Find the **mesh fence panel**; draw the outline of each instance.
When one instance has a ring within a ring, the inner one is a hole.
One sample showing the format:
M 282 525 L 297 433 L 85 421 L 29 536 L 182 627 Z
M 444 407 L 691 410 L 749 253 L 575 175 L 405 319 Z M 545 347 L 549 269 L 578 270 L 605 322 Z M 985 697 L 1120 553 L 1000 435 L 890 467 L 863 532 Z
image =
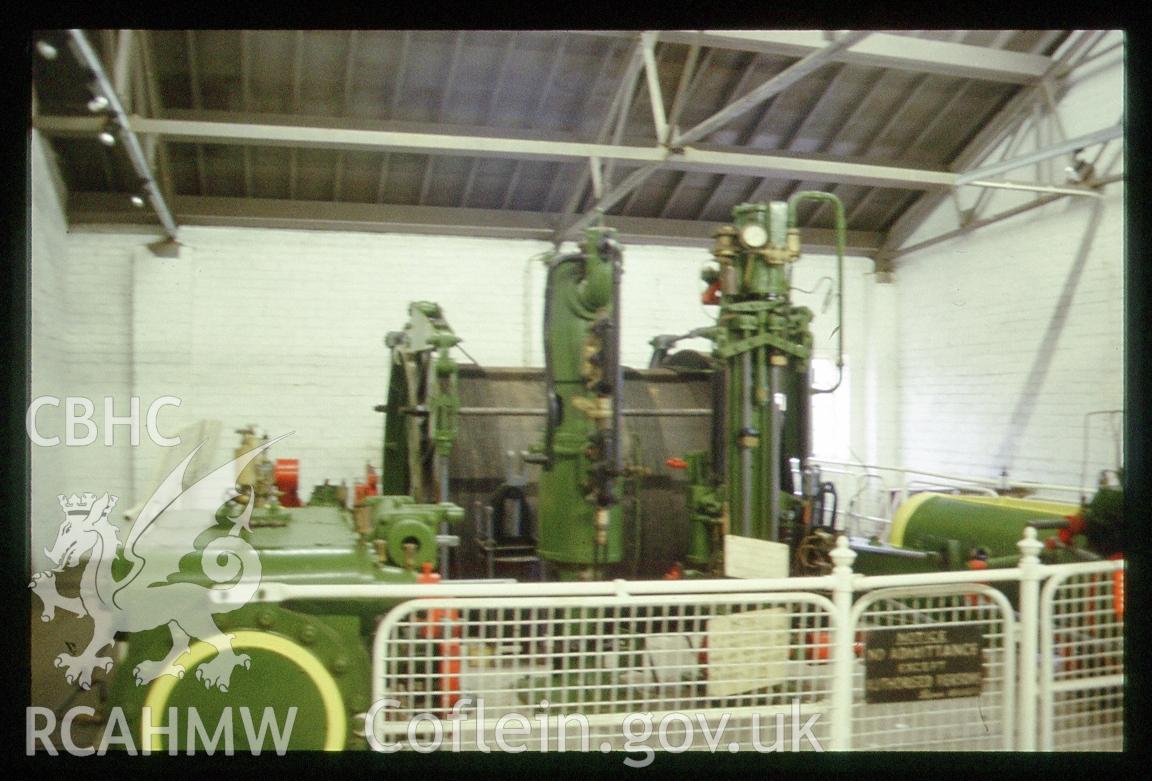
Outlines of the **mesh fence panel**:
M 1041 622 L 1041 749 L 1063 751 L 1118 751 L 1123 749 L 1124 630 L 1122 569 L 1055 576 L 1042 591 Z
M 495 744 L 497 727 L 517 737 L 504 743 L 533 750 L 628 750 L 643 746 L 668 750 L 812 750 L 829 736 L 825 717 L 833 686 L 829 644 L 833 631 L 832 605 L 826 598 L 809 594 L 730 594 L 647 597 L 576 597 L 468 600 L 417 600 L 396 608 L 379 628 L 377 698 L 391 703 L 371 720 L 381 744 L 422 748 L 437 740 L 462 751 Z
M 1014 722 L 1014 620 L 1003 597 L 987 587 L 926 586 L 913 591 L 903 588 L 878 590 L 861 597 L 857 605 L 859 616 L 855 628 L 863 657 L 878 633 L 895 630 L 930 630 L 945 627 L 975 627 L 980 637 L 980 678 L 977 695 L 893 702 L 868 702 L 865 663 L 861 658 L 854 664 L 852 746 L 854 750 L 948 751 L 1011 750 L 1011 732 Z M 911 689 L 906 696 L 915 697 L 918 693 Z M 925 672 L 920 678 L 933 676 L 934 672 Z

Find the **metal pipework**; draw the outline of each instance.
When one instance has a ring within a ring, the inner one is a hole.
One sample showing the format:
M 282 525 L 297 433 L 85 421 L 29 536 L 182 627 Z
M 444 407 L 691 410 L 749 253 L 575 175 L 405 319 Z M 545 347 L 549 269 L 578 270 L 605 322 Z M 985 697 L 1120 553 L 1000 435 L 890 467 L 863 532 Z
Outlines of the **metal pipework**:
M 783 421 L 783 415 L 778 403 L 778 397 L 782 388 L 781 366 L 775 362 L 770 369 L 769 403 L 772 420 L 768 471 L 769 470 L 769 540 L 779 540 L 780 492 L 780 456 Z
M 752 362 L 751 351 L 745 351 L 741 357 L 741 382 L 737 384 L 741 391 L 741 415 L 742 429 L 740 433 L 740 461 L 742 477 L 741 495 L 742 535 L 748 537 L 752 536 L 751 516 L 752 512 L 752 445 L 749 441 L 752 418 L 750 392 L 751 388 Z
M 842 381 L 843 367 L 843 270 L 846 239 L 846 220 L 843 205 L 839 198 L 832 194 L 820 191 L 801 191 L 793 195 L 788 202 L 788 231 L 789 250 L 799 253 L 799 230 L 797 224 L 797 208 L 799 203 L 805 200 L 818 200 L 830 203 L 834 207 L 837 263 L 837 367 L 838 375 L 836 383 L 829 389 L 813 389 L 812 393 L 829 393 L 835 391 Z
M 171 212 L 162 195 L 136 135 L 131 128 L 128 115 L 105 71 L 99 57 L 93 49 L 80 29 L 70 29 L 72 49 L 82 64 L 92 72 L 99 88 L 95 93 L 108 101 L 108 107 L 120 129 L 119 135 L 127 153 L 153 208 L 170 239 L 176 241 L 178 228 Z

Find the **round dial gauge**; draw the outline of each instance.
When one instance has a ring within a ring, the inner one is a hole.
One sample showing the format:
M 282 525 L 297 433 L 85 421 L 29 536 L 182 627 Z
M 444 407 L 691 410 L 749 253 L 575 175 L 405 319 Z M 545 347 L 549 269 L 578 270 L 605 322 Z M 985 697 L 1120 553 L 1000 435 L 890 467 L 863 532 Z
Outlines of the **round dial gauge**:
M 755 223 L 751 223 L 742 227 L 740 231 L 740 239 L 745 246 L 753 249 L 760 248 L 766 245 L 768 240 L 768 233 L 764 227 Z

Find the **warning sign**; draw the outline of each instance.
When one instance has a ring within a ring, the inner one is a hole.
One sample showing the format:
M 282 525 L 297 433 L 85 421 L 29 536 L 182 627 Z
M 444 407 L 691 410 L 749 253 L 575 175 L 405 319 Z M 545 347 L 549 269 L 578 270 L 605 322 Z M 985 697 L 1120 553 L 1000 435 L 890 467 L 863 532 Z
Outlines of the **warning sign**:
M 974 625 L 911 629 L 893 628 L 871 630 L 868 634 L 865 652 L 865 703 L 880 703 L 970 697 L 979 695 L 982 687 L 982 659 L 983 635 L 981 627 Z

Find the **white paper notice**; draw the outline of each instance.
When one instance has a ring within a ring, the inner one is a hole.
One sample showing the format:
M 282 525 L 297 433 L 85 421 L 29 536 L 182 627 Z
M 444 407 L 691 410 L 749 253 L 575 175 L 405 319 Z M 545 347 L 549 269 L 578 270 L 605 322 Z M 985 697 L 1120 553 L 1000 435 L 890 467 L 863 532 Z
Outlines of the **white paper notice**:
M 786 678 L 789 648 L 789 621 L 786 608 L 770 608 L 724 616 L 717 616 L 709 621 L 707 640 L 708 666 L 707 695 L 713 697 L 721 697 L 759 690 L 782 682 Z
M 789 548 L 786 544 L 738 536 L 728 534 L 725 538 L 725 573 L 728 577 L 745 578 L 783 578 L 788 576 Z

